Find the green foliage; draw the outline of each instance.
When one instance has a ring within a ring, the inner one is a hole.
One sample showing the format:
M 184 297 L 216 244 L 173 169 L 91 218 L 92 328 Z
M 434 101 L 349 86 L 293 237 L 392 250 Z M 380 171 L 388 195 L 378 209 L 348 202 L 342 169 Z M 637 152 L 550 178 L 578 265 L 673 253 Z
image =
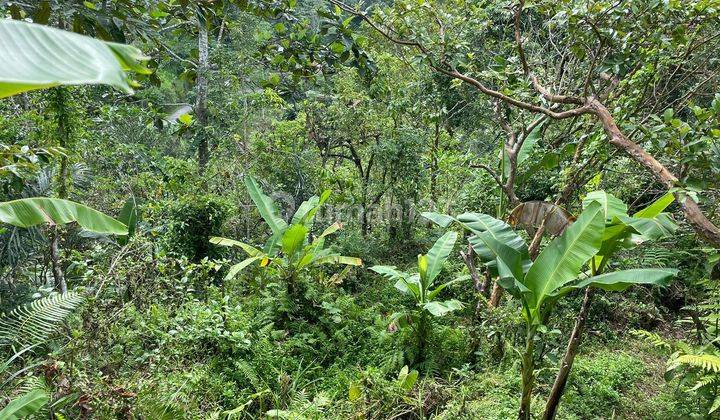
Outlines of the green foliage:
M 211 243 L 220 245 L 240 247 L 250 257 L 231 267 L 225 280 L 231 279 L 242 270 L 256 262 L 262 267 L 277 267 L 290 288 L 298 281 L 298 276 L 303 270 L 307 270 L 327 264 L 341 264 L 351 266 L 361 266 L 363 261 L 358 258 L 342 256 L 325 247 L 325 238 L 341 229 L 339 221 L 328 227 L 311 241 L 310 235 L 316 213 L 330 196 L 330 191 L 325 191 L 320 197 L 314 196 L 300 205 L 292 217 L 290 225 L 280 217 L 277 207 L 273 200 L 262 192 L 255 180 L 248 176 L 245 181 L 249 194 L 260 214 L 273 232 L 262 249 L 242 242 L 220 237 L 209 238 Z
M 463 308 L 462 303 L 454 299 L 442 301 L 435 298 L 447 287 L 468 278 L 462 277 L 437 285 L 435 281 L 454 247 L 457 237 L 456 232 L 447 232 L 437 240 L 427 254 L 418 256 L 418 273 L 412 274 L 400 271 L 392 266 L 372 266 L 371 270 L 396 281 L 394 287 L 403 293 L 412 297 L 415 305 L 403 312 L 397 312 L 391 315 L 389 328 L 394 330 L 410 327 L 417 339 L 418 357 L 417 363 L 424 362 L 428 337 L 431 333 L 430 321 L 428 315 L 439 317 Z
M 167 211 L 168 224 L 165 244 L 170 252 L 188 257 L 191 262 L 198 262 L 205 258 L 215 258 L 219 256 L 219 250 L 208 242 L 208 238 L 213 234 L 220 231 L 229 213 L 229 205 L 223 199 L 210 195 L 190 195 L 169 204 Z

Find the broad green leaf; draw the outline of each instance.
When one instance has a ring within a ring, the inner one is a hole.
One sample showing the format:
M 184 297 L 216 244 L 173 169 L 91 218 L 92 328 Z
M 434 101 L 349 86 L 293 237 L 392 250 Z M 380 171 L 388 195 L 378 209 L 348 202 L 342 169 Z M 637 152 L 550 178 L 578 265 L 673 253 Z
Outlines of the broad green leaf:
M 293 224 L 286 229 L 282 237 L 281 241 L 283 253 L 289 258 L 293 257 L 303 246 L 309 230 L 302 224 Z
M 595 201 L 601 204 L 606 220 L 611 220 L 615 217 L 628 217 L 627 209 L 627 205 L 613 195 L 601 190 L 589 192 L 583 200 L 583 208 L 587 208 L 589 204 Z
M 128 228 L 127 236 L 120 237 L 118 241 L 121 245 L 127 244 L 128 239 L 134 235 L 139 218 L 136 198 L 131 196 L 125 203 L 118 216 L 119 221 L 127 226 Z
M 246 188 L 251 198 L 255 204 L 261 216 L 267 223 L 274 234 L 281 235 L 287 227 L 287 223 L 280 216 L 275 204 L 269 196 L 265 195 L 255 180 L 255 179 L 250 176 L 246 176 L 245 179 Z
M 7 406 L 0 411 L 0 419 L 7 420 L 24 419 L 29 417 L 36 413 L 49 402 L 49 397 L 46 392 L 40 389 L 34 389 L 10 401 Z
M 95 84 L 107 84 L 128 93 L 133 93 L 124 70 L 132 70 L 144 73 L 150 72 L 140 63 L 148 59 L 139 50 L 132 46 L 105 42 L 77 34 L 41 25 L 3 18 L 0 22 L 0 51 L 2 51 L 3 64 L 0 68 L 0 98 L 9 96 L 26 91 L 64 85 Z
M 582 267 L 600 248 L 604 225 L 604 213 L 601 204 L 594 201 L 584 210 L 578 218 L 563 234 L 552 241 L 540 254 L 526 274 L 524 285 L 533 292 L 534 302 L 529 303 L 535 312 L 540 308 L 545 298 L 556 290 L 576 278 L 580 272 Z
M 435 316 L 443 316 L 448 313 L 453 311 L 462 309 L 464 306 L 460 301 L 452 299 L 454 300 L 442 301 L 436 301 L 428 302 L 423 305 L 423 308 Z
M 662 268 L 663 269 L 650 268 L 648 269 L 631 269 L 612 272 L 591 277 L 580 281 L 566 288 L 560 289 L 559 294 L 563 294 L 572 289 L 577 289 L 590 286 L 599 288 L 609 291 L 622 291 L 633 285 L 644 284 L 666 286 L 671 278 L 677 275 L 678 270 Z
M 415 274 L 405 278 L 399 278 L 394 285 L 395 288 L 401 292 L 409 295 L 413 295 L 416 299 L 421 300 L 421 287 L 420 278 L 419 274 Z
M 264 257 L 260 256 L 255 256 L 246 259 L 239 263 L 234 265 L 229 269 L 228 273 L 223 280 L 227 281 L 234 278 L 239 272 L 254 262 Z
M 495 255 L 477 235 L 487 231 L 495 240 L 508 246 L 514 249 L 520 253 L 524 272 L 528 270 L 532 262 L 529 257 L 527 246 L 522 238 L 506 223 L 485 214 L 475 213 L 465 213 L 456 217 L 462 226 L 471 231 L 474 235 L 469 238 L 470 243 L 480 259 L 484 263 L 490 268 L 493 274 L 497 276 L 497 269 L 495 259 Z
M 363 262 L 360 258 L 352 257 L 337 255 L 329 255 L 323 257 L 317 258 L 315 261 L 316 264 L 340 264 L 354 266 L 362 266 Z
M 675 199 L 672 193 L 668 192 L 660 198 L 645 208 L 632 215 L 633 217 L 638 218 L 654 218 L 665 210 Z
M 228 246 L 239 247 L 245 251 L 249 256 L 260 256 L 265 255 L 263 251 L 253 246 L 246 243 L 231 239 L 227 238 L 219 237 L 211 237 L 210 240 L 211 243 L 222 246 Z
M 621 220 L 627 225 L 631 227 L 640 234 L 642 240 L 655 240 L 664 237 L 670 236 L 677 230 L 678 226 L 670 216 L 664 213 L 661 213 L 652 218 L 621 217 Z
M 407 391 L 411 391 L 418 378 L 419 372 L 416 370 L 410 370 L 406 364 L 401 370 L 398 376 L 398 384 L 403 390 Z
M 447 228 L 447 227 L 456 220 L 451 216 L 447 215 L 433 212 L 424 212 L 420 214 L 427 219 L 433 222 L 443 228 Z
M 524 277 L 522 256 L 518 251 L 496 240 L 489 231 L 485 231 L 477 235 L 477 236 L 493 254 L 496 257 L 498 266 L 498 273 L 501 279 L 511 278 L 522 283 Z
M 517 162 L 518 166 L 524 162 L 530 155 L 539 139 L 541 138 L 543 122 L 537 125 L 527 136 L 522 145 L 518 153 Z
M 121 235 L 128 235 L 128 229 L 126 225 L 117 220 L 87 206 L 67 200 L 39 197 L 14 200 L 0 203 L 0 222 L 23 228 L 27 228 L 44 224 L 58 225 L 76 222 L 84 229 L 95 233 Z
M 433 246 L 426 255 L 427 259 L 427 273 L 425 277 L 425 287 L 427 288 L 434 280 L 441 271 L 444 264 L 452 251 L 458 236 L 456 232 L 449 231 L 437 240 Z

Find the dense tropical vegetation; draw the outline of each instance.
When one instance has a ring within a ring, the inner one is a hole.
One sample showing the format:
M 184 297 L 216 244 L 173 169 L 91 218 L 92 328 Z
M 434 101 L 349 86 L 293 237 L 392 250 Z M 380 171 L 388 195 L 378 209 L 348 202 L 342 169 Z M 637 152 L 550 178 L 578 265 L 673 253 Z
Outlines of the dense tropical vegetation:
M 533 0 L 463 1 L 217 0 L 99 1 L 40 0 L 0 2 L 0 286 L 0 418 L 107 418 L 458 419 L 717 418 L 720 414 L 720 162 L 720 3 L 714 0 Z

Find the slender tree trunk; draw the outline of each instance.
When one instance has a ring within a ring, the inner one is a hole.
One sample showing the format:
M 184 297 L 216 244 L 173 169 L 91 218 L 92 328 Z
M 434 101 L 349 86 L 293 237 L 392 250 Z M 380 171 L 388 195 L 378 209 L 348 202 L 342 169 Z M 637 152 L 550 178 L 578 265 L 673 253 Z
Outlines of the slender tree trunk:
M 69 166 L 68 157 L 71 133 L 71 125 L 69 119 L 67 88 L 63 87 L 58 87 L 53 90 L 53 104 L 55 111 L 56 132 L 58 145 L 66 151 L 60 158 L 60 162 L 57 177 L 57 196 L 61 199 L 67 199 L 69 196 L 69 189 L 68 185 L 69 179 Z M 51 234 L 50 253 L 51 264 L 56 286 L 63 294 L 67 292 L 67 285 L 65 280 L 60 257 L 60 242 L 62 234 L 62 229 L 58 226 L 53 226 Z
M 586 322 L 590 305 L 594 292 L 593 288 L 589 287 L 586 290 L 580 311 L 578 315 L 559 370 L 547 401 L 542 420 L 554 420 L 560 400 L 563 394 L 575 358 L 577 354 L 582 335 Z
M 439 169 L 438 156 L 439 147 L 440 131 L 440 125 L 439 121 L 436 121 L 435 126 L 435 131 L 433 143 L 431 163 L 430 186 L 431 194 L 431 198 L 436 204 L 437 200 L 437 177 Z
M 60 259 L 59 243 L 60 239 L 60 229 L 55 225 L 52 229 L 50 251 L 52 269 L 56 285 L 62 294 L 67 293 L 67 286 L 64 277 Z
M 198 27 L 198 64 L 197 71 L 195 111 L 197 123 L 198 149 L 198 163 L 200 175 L 204 174 L 209 158 L 208 140 L 206 132 L 207 120 L 207 98 L 208 82 L 207 77 L 209 50 L 208 43 L 207 18 L 204 12 L 199 8 L 197 13 Z
M 492 308 L 497 308 L 499 305 L 503 290 L 501 286 L 499 285 L 497 281 L 495 281 L 490 298 L 489 302 L 489 306 Z

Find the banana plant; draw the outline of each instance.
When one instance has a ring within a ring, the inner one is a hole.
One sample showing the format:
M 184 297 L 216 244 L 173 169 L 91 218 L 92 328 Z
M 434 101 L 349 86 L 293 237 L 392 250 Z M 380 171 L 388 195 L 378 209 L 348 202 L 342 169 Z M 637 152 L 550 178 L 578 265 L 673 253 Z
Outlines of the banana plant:
M 526 323 L 525 349 L 522 353 L 522 393 L 519 419 L 530 419 L 530 405 L 534 381 L 534 349 L 537 332 L 543 328 L 558 300 L 573 290 L 594 287 L 609 291 L 622 291 L 635 284 L 665 285 L 678 271 L 673 269 L 633 269 L 602 273 L 610 256 L 620 247 L 628 247 L 643 240 L 656 238 L 674 230 L 674 222 L 661 211 L 668 205 L 663 199 L 631 217 L 627 215 L 627 207 L 619 200 L 604 192 L 594 192 L 586 197 L 583 213 L 540 253 L 534 262 L 529 258 L 525 242 L 506 223 L 483 214 L 467 213 L 454 218 L 450 216 L 424 212 L 425 217 L 443 226 L 448 226 L 453 222 L 457 222 L 473 234 L 470 241 L 483 262 L 499 277 L 498 283 L 521 302 L 523 317 Z
M 243 242 L 221 237 L 211 237 L 209 242 L 223 246 L 239 247 L 248 255 L 246 259 L 231 267 L 225 279 L 231 279 L 244 269 L 254 264 L 264 268 L 272 267 L 279 270 L 288 283 L 288 291 L 292 294 L 299 275 L 302 271 L 325 264 L 340 264 L 350 266 L 362 266 L 362 259 L 340 255 L 325 247 L 325 238 L 341 229 L 340 223 L 335 223 L 326 228 L 322 233 L 311 240 L 311 232 L 313 227 L 315 214 L 331 195 L 329 190 L 302 203 L 293 216 L 289 224 L 281 217 L 274 201 L 262 191 L 257 182 L 248 175 L 244 180 L 249 194 L 261 216 L 273 232 L 262 248 Z
M 425 355 L 425 351 L 430 325 L 429 315 L 434 316 L 441 316 L 464 307 L 460 301 L 454 299 L 442 301 L 436 299 L 441 291 L 453 284 L 468 279 L 467 275 L 438 285 L 434 283 L 457 240 L 457 233 L 448 231 L 436 241 L 427 254 L 418 256 L 418 273 L 411 274 L 399 270 L 394 266 L 374 266 L 369 269 L 395 281 L 395 289 L 414 298 L 414 306 L 404 311 L 393 314 L 390 319 L 390 330 L 411 326 L 418 340 L 418 361 L 423 362 Z

